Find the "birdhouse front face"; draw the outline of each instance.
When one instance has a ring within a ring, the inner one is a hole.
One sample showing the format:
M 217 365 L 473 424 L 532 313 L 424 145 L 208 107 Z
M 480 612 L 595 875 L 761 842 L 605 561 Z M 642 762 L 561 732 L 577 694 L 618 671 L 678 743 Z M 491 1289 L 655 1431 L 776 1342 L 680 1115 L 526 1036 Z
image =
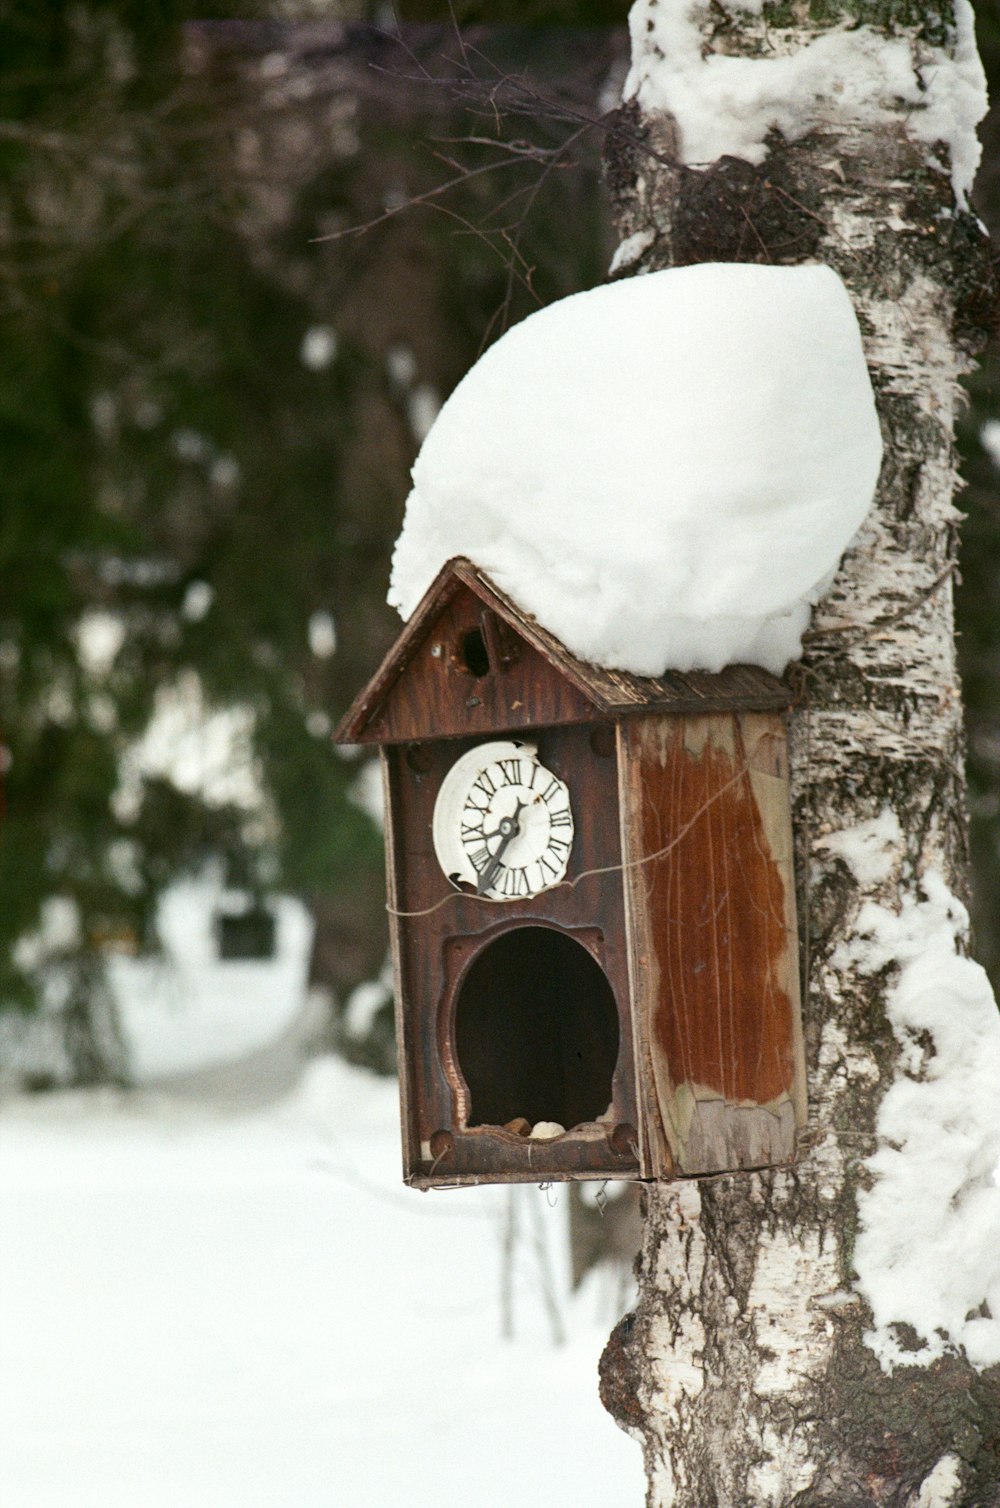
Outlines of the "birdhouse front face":
M 407 1180 L 417 1184 L 639 1176 L 639 1135 L 619 829 L 616 744 L 613 728 L 585 725 L 533 730 L 531 737 L 429 741 L 388 747 L 384 756 L 390 827 L 390 903 L 394 924 L 404 1090 L 404 1156 Z

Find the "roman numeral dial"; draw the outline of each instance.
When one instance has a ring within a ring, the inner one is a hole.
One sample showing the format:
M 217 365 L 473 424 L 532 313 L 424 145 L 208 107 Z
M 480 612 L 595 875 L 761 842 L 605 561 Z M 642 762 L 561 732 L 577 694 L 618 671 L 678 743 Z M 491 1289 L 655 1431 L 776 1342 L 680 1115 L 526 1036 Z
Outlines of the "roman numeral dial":
M 433 821 L 434 848 L 442 870 L 457 888 L 472 889 L 482 899 L 497 902 L 525 900 L 560 883 L 566 874 L 573 846 L 574 828 L 569 792 L 564 782 L 539 762 L 534 745 L 511 741 L 490 741 L 460 756 L 444 778 L 435 806 Z

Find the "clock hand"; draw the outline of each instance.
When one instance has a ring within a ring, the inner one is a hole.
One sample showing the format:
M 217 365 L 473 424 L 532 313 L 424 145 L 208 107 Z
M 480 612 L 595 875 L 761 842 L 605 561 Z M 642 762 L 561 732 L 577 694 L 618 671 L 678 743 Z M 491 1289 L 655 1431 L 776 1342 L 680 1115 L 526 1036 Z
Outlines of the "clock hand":
M 512 817 L 501 819 L 498 830 L 501 836 L 501 841 L 497 849 L 478 876 L 476 894 L 482 896 L 490 888 L 502 867 L 502 859 L 512 839 L 520 833 L 519 816 L 526 803 L 519 801 Z
M 492 832 L 488 833 L 484 833 L 484 839 L 488 842 L 494 838 L 500 836 L 506 832 L 505 824 L 509 824 L 514 818 L 505 818 L 501 820 L 500 826 Z M 514 814 L 515 819 L 521 810 L 525 809 L 528 805 L 537 806 L 541 800 L 541 796 L 536 796 L 531 803 L 519 802 Z

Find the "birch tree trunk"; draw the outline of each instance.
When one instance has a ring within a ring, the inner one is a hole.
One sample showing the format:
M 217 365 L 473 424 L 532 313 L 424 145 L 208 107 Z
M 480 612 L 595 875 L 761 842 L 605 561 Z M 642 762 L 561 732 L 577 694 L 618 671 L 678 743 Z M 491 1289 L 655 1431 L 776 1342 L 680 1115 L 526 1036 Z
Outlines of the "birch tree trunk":
M 942 1325 L 930 1334 L 874 1308 L 857 1271 L 867 1198 L 882 1176 L 871 1155 L 885 1142 L 884 1101 L 894 1083 L 933 1078 L 938 1043 L 931 1031 L 921 1042 L 892 1024 L 902 960 L 872 961 L 862 945 L 870 918 L 896 919 L 918 954 L 939 879 L 961 898 L 967 886 L 962 717 L 954 650 L 952 606 L 958 523 L 953 425 L 962 373 L 969 370 L 994 310 L 986 242 L 975 218 L 957 205 L 949 149 L 913 127 L 919 104 L 885 101 L 869 110 L 835 90 L 798 114 L 796 129 L 772 130 L 757 165 L 733 154 L 685 164 L 685 96 L 654 88 L 680 19 L 698 24 L 701 60 L 794 58 L 842 21 L 821 0 L 768 4 L 761 14 L 701 0 L 641 0 L 633 12 L 633 75 L 608 156 L 608 175 L 622 238 L 617 270 L 632 273 L 701 261 L 825 261 L 841 272 L 859 312 L 887 453 L 876 504 L 815 615 L 800 668 L 792 729 L 799 914 L 803 938 L 810 1119 L 796 1167 L 653 1186 L 647 1193 L 637 1309 L 612 1332 L 601 1366 L 604 1405 L 644 1446 L 651 1508 L 768 1505 L 1000 1505 L 1000 1367 L 972 1359 L 968 1335 Z M 939 0 L 844 0 L 872 48 L 885 45 L 887 71 L 909 56 L 922 88 L 931 79 L 927 59 L 964 56 L 968 83 L 970 14 Z M 953 908 L 953 956 L 963 953 L 960 907 Z M 903 1251 L 901 1271 L 919 1265 L 920 1251 Z M 983 1326 L 1000 1320 L 985 1302 L 977 1314 Z M 907 1242 L 907 1207 L 900 1206 L 900 1240 Z

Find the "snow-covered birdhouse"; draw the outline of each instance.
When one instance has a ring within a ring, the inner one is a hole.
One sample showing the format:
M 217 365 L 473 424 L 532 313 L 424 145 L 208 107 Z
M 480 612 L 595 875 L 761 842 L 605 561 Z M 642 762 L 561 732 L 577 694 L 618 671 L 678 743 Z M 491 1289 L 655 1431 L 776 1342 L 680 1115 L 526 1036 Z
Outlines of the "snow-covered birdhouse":
M 385 779 L 389 909 L 395 963 L 405 1179 L 416 1187 L 593 1178 L 660 1179 L 791 1161 L 805 1104 L 785 721 L 788 690 L 766 670 L 749 666 L 648 677 L 603 669 L 576 657 L 464 558 L 446 564 L 338 730 L 340 740 L 380 745 Z

